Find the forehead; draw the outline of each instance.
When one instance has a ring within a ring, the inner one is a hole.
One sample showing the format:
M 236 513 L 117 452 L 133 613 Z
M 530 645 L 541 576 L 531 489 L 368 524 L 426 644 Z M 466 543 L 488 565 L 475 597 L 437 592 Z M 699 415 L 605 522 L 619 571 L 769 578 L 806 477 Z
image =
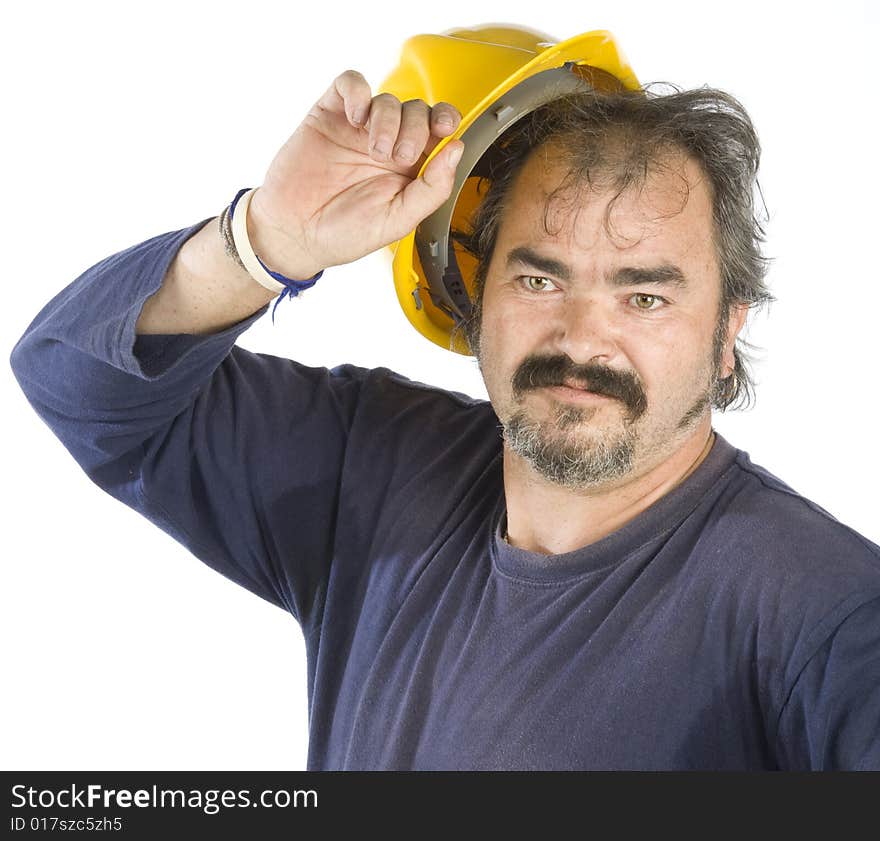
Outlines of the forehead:
M 504 209 L 498 234 L 498 246 L 505 251 L 527 240 L 533 244 L 553 242 L 575 257 L 578 252 L 593 254 L 600 253 L 674 262 L 696 273 L 717 272 L 714 238 L 711 186 L 700 165 L 682 151 L 671 150 L 631 175 L 629 183 L 623 183 L 620 166 L 598 172 L 590 172 L 590 180 L 576 178 L 550 144 L 535 150 L 523 166 L 514 183 Z

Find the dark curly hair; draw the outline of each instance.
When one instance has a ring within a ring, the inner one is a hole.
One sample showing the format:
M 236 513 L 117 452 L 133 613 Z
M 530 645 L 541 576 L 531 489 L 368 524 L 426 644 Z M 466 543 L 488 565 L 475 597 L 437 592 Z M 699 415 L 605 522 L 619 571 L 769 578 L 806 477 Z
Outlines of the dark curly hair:
M 761 144 L 744 106 L 730 94 L 706 86 L 688 91 L 662 82 L 674 92 L 656 93 L 656 82 L 633 91 L 601 92 L 590 89 L 569 94 L 537 108 L 515 123 L 490 148 L 477 167 L 489 185 L 469 223 L 470 230 L 452 230 L 452 238 L 477 260 L 471 314 L 454 330 L 463 332 L 472 351 L 478 356 L 484 286 L 500 225 L 514 181 L 531 153 L 551 142 L 554 158 L 567 167 L 567 176 L 548 198 L 544 218 L 545 231 L 551 200 L 572 186 L 578 192 L 597 183 L 617 191 L 605 211 L 606 230 L 614 201 L 629 188 L 643 186 L 650 169 L 663 169 L 670 152 L 684 152 L 701 166 L 712 188 L 714 241 L 721 271 L 722 291 L 714 342 L 717 360 L 724 343 L 728 317 L 732 306 L 743 303 L 754 309 L 774 300 L 764 282 L 771 258 L 762 256 L 761 245 L 765 239 L 766 206 L 763 220 L 755 214 L 755 197 L 761 193 L 757 177 Z M 735 367 L 730 376 L 718 382 L 712 405 L 721 410 L 750 405 L 755 394 L 745 347 L 753 347 L 739 338 L 734 349 Z

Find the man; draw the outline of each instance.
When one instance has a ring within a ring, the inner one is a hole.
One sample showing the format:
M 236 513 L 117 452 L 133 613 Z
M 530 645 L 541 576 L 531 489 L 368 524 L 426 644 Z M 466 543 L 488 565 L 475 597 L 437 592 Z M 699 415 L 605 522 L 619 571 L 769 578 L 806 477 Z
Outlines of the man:
M 97 484 L 156 523 L 212 567 L 297 617 L 306 638 L 310 716 L 309 768 L 502 768 L 787 769 L 880 767 L 880 550 L 781 483 L 712 431 L 711 406 L 729 406 L 748 383 L 735 343 L 749 308 L 765 296 L 754 249 L 734 249 L 735 190 L 721 182 L 737 161 L 711 157 L 726 112 L 719 104 L 704 118 L 709 93 L 652 100 L 633 95 L 576 95 L 541 106 L 502 137 L 490 189 L 470 231 L 456 234 L 480 259 L 474 313 L 462 327 L 479 362 L 491 403 L 411 382 L 387 370 L 343 365 L 330 371 L 244 351 L 233 343 L 276 296 L 228 254 L 219 225 L 203 223 L 141 243 L 92 267 L 45 307 L 13 350 L 12 365 L 30 401 Z M 448 198 L 463 144 L 453 140 L 421 166 L 462 117 L 451 105 L 373 95 L 360 73 L 342 73 L 277 155 L 242 216 L 252 250 L 276 275 L 303 280 L 404 237 Z M 578 111 L 587 125 L 613 102 L 610 129 L 571 136 L 569 116 Z M 733 265 L 755 282 L 738 288 Z M 703 127 L 690 145 L 683 124 Z

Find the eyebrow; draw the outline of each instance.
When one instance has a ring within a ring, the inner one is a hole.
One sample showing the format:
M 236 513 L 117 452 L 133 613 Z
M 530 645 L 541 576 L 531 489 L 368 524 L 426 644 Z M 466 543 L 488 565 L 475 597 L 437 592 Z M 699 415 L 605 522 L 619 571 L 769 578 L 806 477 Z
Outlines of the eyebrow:
M 617 270 L 610 276 L 609 281 L 613 286 L 626 286 L 646 284 L 656 284 L 673 286 L 684 289 L 688 284 L 687 278 L 679 267 L 671 263 L 664 263 L 653 267 L 624 267 Z M 512 249 L 507 255 L 507 267 L 518 264 L 530 267 L 558 277 L 563 280 L 571 280 L 574 272 L 568 265 L 558 260 L 547 257 L 527 246 L 520 246 Z

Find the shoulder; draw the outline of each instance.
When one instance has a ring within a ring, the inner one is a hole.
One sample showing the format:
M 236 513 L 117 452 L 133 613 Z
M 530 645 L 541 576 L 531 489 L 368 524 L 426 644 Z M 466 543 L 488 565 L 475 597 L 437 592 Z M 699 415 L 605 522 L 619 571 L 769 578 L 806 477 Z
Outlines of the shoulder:
M 729 534 L 743 551 L 750 549 L 773 559 L 782 571 L 788 574 L 822 575 L 845 571 L 850 574 L 857 574 L 880 586 L 880 547 L 811 500 L 804 496 L 767 469 L 753 463 L 746 451 L 738 450 L 735 460 L 728 492 L 721 501 L 725 518 L 733 528 Z
M 333 375 L 357 378 L 360 382 L 360 395 L 352 429 L 355 443 L 368 446 L 374 459 L 400 459 L 404 453 L 408 459 L 418 459 L 421 464 L 439 462 L 462 469 L 476 468 L 487 458 L 492 460 L 500 453 L 502 442 L 499 422 L 489 401 L 408 378 L 400 373 L 385 367 L 368 369 L 346 364 L 333 369 Z M 411 470 L 417 467 L 416 461 L 408 462 Z
M 745 645 L 773 709 L 780 711 L 808 664 L 815 664 L 820 673 L 825 651 L 837 650 L 839 659 L 850 659 L 843 649 L 874 649 L 880 639 L 880 547 L 763 467 L 753 463 L 746 452 L 737 450 L 704 513 L 701 564 L 693 572 L 708 583 L 704 601 L 724 611 L 728 627 Z
M 399 426 L 411 425 L 420 427 L 424 431 L 426 422 L 462 426 L 462 435 L 470 424 L 497 426 L 497 419 L 489 402 L 463 393 L 411 379 L 400 373 L 385 367 L 366 369 L 346 364 L 333 369 L 334 373 L 345 372 L 346 375 L 360 378 L 362 382 L 362 399 L 364 411 L 381 416 Z
M 726 480 L 714 503 L 705 535 L 710 552 L 718 559 L 712 566 L 716 588 L 728 593 L 737 605 L 738 619 L 749 625 L 765 655 L 772 649 L 787 651 L 785 680 L 788 685 L 801 666 L 852 612 L 880 597 L 880 547 L 801 494 L 765 468 L 753 463 L 746 452 L 740 450 L 725 475 Z
M 343 365 L 334 370 L 351 370 L 359 373 L 377 393 L 408 402 L 439 404 L 451 411 L 466 409 L 481 409 L 490 408 L 488 401 L 473 397 L 461 392 L 445 389 L 438 386 L 411 379 L 400 373 L 385 367 L 366 369 L 351 365 Z

